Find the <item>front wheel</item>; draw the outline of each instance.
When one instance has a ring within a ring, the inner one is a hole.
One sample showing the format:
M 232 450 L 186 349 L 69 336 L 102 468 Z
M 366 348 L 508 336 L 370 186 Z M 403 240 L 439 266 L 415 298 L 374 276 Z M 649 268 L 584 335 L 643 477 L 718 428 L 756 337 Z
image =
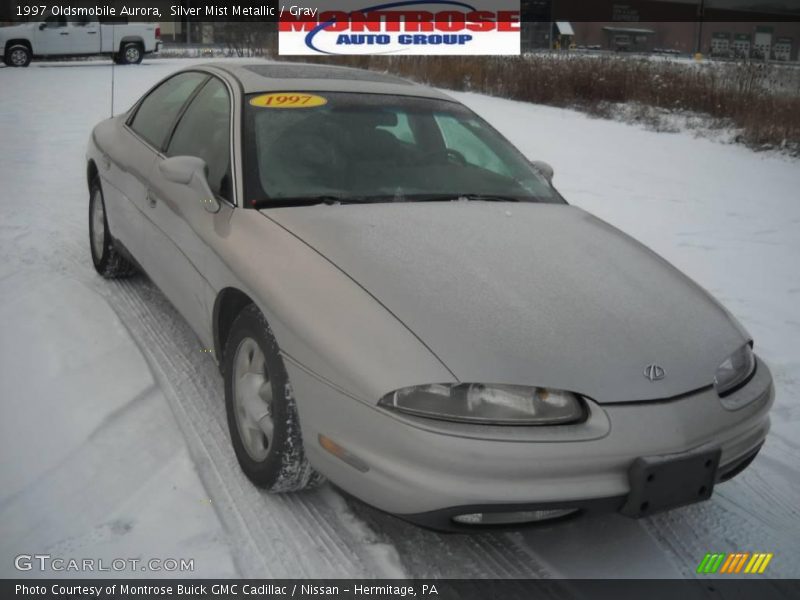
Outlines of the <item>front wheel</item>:
M 29 48 L 23 45 L 15 45 L 8 48 L 3 59 L 8 66 L 17 67 L 27 67 L 30 63 L 32 58 L 32 54 Z
M 255 305 L 249 305 L 235 319 L 223 352 L 223 372 L 228 423 L 233 445 L 239 464 L 249 479 L 258 486 L 273 492 L 291 492 L 313 487 L 324 480 L 306 460 L 295 401 L 289 383 L 287 374 L 274 337 L 264 317 Z
M 136 271 L 135 267 L 115 248 L 113 239 L 109 231 L 105 208 L 104 199 L 99 178 L 95 178 L 91 185 L 90 191 L 89 214 L 89 232 L 91 256 L 96 271 L 105 278 L 119 278 L 131 275 Z

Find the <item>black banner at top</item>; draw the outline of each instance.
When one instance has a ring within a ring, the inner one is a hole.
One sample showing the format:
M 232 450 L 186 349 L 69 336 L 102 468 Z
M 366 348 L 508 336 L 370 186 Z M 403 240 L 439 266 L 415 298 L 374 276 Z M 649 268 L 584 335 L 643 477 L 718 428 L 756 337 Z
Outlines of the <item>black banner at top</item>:
M 365 0 L 354 4 L 348 0 L 314 0 L 284 3 L 280 0 L 115 0 L 103 2 L 99 0 L 0 0 L 0 25 L 23 21 L 38 21 L 49 18 L 66 18 L 73 21 L 95 18 L 105 21 L 193 22 L 276 22 L 283 18 L 306 18 L 317 20 L 326 13 L 341 11 L 374 11 L 391 5 L 393 10 L 402 10 L 403 4 L 414 10 L 466 10 L 470 0 L 434 0 L 422 6 L 417 0 Z M 800 22 L 800 0 L 520 0 L 520 20 L 524 22 L 557 21 L 650 22 L 690 22 L 695 21 L 718 22 Z

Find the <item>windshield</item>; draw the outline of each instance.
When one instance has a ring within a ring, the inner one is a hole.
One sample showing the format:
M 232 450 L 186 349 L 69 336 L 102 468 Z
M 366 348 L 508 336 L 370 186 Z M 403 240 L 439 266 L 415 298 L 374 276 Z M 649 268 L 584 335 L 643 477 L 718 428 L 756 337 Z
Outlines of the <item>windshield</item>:
M 465 197 L 473 199 L 564 202 L 550 185 L 512 145 L 487 123 L 461 104 L 441 100 L 373 94 L 287 92 L 283 94 L 256 94 L 248 97 L 246 104 L 245 144 L 247 197 L 253 205 L 267 206 L 271 203 L 284 205 L 317 198 L 329 201 L 402 201 L 454 199 Z

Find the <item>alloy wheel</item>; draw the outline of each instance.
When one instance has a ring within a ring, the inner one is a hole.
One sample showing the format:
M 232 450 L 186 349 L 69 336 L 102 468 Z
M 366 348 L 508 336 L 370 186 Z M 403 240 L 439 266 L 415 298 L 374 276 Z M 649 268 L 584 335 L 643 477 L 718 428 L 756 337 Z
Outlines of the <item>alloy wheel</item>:
M 139 61 L 140 55 L 140 49 L 136 46 L 132 45 L 125 48 L 125 55 L 127 62 L 131 63 L 135 63 Z
M 25 65 L 27 60 L 27 53 L 23 50 L 18 48 L 11 51 L 10 56 L 10 61 L 12 65 L 17 67 Z
M 92 227 L 91 236 L 92 248 L 96 260 L 99 261 L 102 259 L 105 247 L 105 212 L 102 197 L 100 191 L 96 189 L 92 202 Z
M 255 339 L 247 337 L 240 342 L 234 358 L 233 387 L 233 394 L 236 422 L 242 443 L 250 458 L 257 462 L 262 462 L 267 458 L 272 443 L 274 427 L 272 416 L 272 406 L 273 398 L 271 382 L 266 368 L 264 354 Z

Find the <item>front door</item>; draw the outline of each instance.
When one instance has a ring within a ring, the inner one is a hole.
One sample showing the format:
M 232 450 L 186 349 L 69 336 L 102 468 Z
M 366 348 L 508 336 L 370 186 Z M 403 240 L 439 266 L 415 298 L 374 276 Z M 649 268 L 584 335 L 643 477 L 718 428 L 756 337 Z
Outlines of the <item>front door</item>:
M 159 158 L 152 170 L 149 209 L 146 214 L 150 222 L 147 236 L 150 249 L 159 259 L 147 272 L 187 320 L 204 343 L 210 347 L 212 339 L 209 299 L 213 299 L 213 291 L 205 274 L 212 261 L 211 239 L 221 230 L 220 221 L 229 218 L 231 207 L 223 201 L 232 200 L 230 190 L 231 120 L 230 99 L 226 85 L 213 76 L 196 95 L 179 121 L 164 153 L 168 156 L 195 156 L 203 159 L 207 165 L 206 178 L 212 192 L 223 205 L 221 212 L 214 214 L 206 210 L 205 205 L 209 199 L 200 197 L 194 188 L 166 180 L 158 166 L 165 158 Z
M 148 241 L 148 222 L 147 213 L 151 210 L 148 194 L 153 167 L 166 142 L 166 138 L 182 109 L 196 90 L 206 81 L 208 75 L 198 72 L 186 72 L 175 75 L 152 90 L 142 101 L 126 126 L 120 125 L 122 132 L 120 143 L 109 151 L 114 153 L 100 168 L 102 177 L 104 169 L 110 170 L 109 180 L 114 181 L 118 189 L 109 189 L 106 194 L 118 194 L 118 202 L 108 209 L 111 230 L 129 250 L 148 273 L 160 259 L 152 254 Z
M 51 16 L 39 25 L 34 36 L 34 42 L 33 52 L 37 55 L 63 55 L 71 53 L 71 43 L 70 39 L 72 27 L 68 27 L 68 25 L 66 17 L 57 17 Z

